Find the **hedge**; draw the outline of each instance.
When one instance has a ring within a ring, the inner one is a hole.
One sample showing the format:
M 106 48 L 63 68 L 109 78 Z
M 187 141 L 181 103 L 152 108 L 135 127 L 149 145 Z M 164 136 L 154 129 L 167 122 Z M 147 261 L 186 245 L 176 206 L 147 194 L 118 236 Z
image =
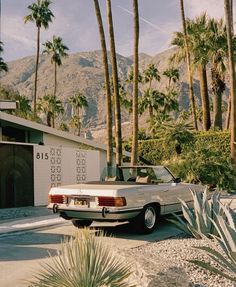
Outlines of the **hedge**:
M 182 155 L 186 154 L 192 151 L 201 151 L 202 148 L 208 148 L 215 151 L 219 153 L 219 156 L 224 156 L 228 157 L 230 153 L 230 132 L 209 132 L 199 132 L 194 134 L 194 140 L 186 144 L 182 144 Z M 163 139 L 150 139 L 148 140 L 143 140 L 139 141 L 139 155 L 153 164 L 160 164 L 164 161 L 169 160 L 176 155 L 175 146 L 175 142 L 167 144 Z M 126 149 L 130 151 L 130 144 L 126 144 Z

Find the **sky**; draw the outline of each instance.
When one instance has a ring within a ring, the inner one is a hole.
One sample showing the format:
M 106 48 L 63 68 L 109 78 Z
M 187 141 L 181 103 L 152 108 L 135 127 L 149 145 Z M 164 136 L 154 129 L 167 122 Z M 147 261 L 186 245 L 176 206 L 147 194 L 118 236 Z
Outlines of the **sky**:
M 82 52 L 100 49 L 100 43 L 94 7 L 92 0 L 52 0 L 51 9 L 55 17 L 48 30 L 42 29 L 41 36 L 41 45 L 47 40 L 51 40 L 54 35 L 62 37 L 64 43 L 69 49 L 70 53 Z M 154 55 L 170 47 L 171 38 L 174 31 L 179 31 L 181 27 L 179 0 L 139 0 L 140 28 L 140 36 L 139 51 L 150 55 Z M 1 27 L 1 40 L 4 44 L 4 50 L 3 57 L 5 61 L 9 61 L 36 54 L 36 28 L 34 23 L 30 23 L 24 24 L 24 16 L 29 14 L 28 5 L 32 4 L 35 0 L 0 0 L 2 4 Z M 112 0 L 112 7 L 115 37 L 116 41 L 116 52 L 124 56 L 129 56 L 133 54 L 133 29 L 132 0 Z M 224 14 L 224 0 L 185 0 L 185 9 L 186 17 L 192 18 L 199 15 L 205 11 L 212 17 L 221 18 Z M 107 36 L 106 0 L 99 0 L 102 13 L 105 31 Z

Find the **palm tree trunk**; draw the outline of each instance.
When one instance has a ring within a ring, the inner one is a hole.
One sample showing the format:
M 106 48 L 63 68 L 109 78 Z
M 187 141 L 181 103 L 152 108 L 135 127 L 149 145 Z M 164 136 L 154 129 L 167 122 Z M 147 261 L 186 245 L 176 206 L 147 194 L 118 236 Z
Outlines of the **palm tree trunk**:
M 219 92 L 214 95 L 213 96 L 213 126 L 216 128 L 220 128 L 218 129 L 222 130 L 222 96 Z
M 78 105 L 77 109 L 77 113 L 78 125 L 78 136 L 81 136 L 81 127 L 80 112 L 80 108 Z
M 188 75 L 189 91 L 189 98 L 191 109 L 192 119 L 195 130 L 197 131 L 198 129 L 197 119 L 196 112 L 195 100 L 193 90 L 193 78 L 191 68 L 191 62 L 189 49 L 187 37 L 187 30 L 185 18 L 184 5 L 184 1 L 182 0 L 180 0 L 181 13 L 183 30 L 185 46 L 186 54 L 186 59 L 188 71 Z
M 116 57 L 115 42 L 113 24 L 111 5 L 111 0 L 107 0 L 107 9 L 108 25 L 110 41 L 111 57 L 112 65 L 112 69 L 113 87 L 114 91 L 115 113 L 115 130 L 116 152 L 116 165 L 120 167 L 122 160 L 122 143 L 121 122 L 121 118 L 120 105 L 119 92 L 118 81 L 117 62 Z
M 37 45 L 36 58 L 35 75 L 34 88 L 33 105 L 34 118 L 36 118 L 37 114 L 37 89 L 38 73 L 39 60 L 40 46 L 40 27 L 37 27 Z
M 57 85 L 57 65 L 55 61 L 54 63 L 54 90 L 53 94 L 56 99 Z
M 236 167 L 236 80 L 235 73 L 234 56 L 232 44 L 232 24 L 230 4 L 230 0 L 224 0 L 225 16 L 227 34 L 228 49 L 229 65 L 230 84 L 231 106 L 231 124 L 230 129 L 231 133 L 230 148 L 231 148 L 230 155 L 231 161 Z
M 52 113 L 49 111 L 47 114 L 47 124 L 50 128 L 52 125 Z
M 222 130 L 222 94 L 218 91 L 217 93 L 213 95 L 213 126 Z
M 131 165 L 137 165 L 138 157 L 138 80 L 139 60 L 138 54 L 139 38 L 139 17 L 138 4 L 138 0 L 133 0 L 134 25 L 134 69 L 133 90 L 133 133 L 132 144 L 131 161 Z
M 229 93 L 228 101 L 228 105 L 227 112 L 226 121 L 225 128 L 227 131 L 230 127 L 230 121 L 231 115 L 230 117 L 231 109 L 231 95 Z M 230 0 L 230 9 L 231 23 L 232 35 L 234 35 L 234 28 L 233 13 L 233 0 Z
M 150 121 L 153 121 L 154 116 L 153 111 L 153 107 L 151 106 L 149 106 L 149 113 Z
M 95 9 L 96 13 L 99 31 L 103 58 L 104 74 L 105 85 L 106 95 L 106 114 L 107 136 L 107 160 L 108 176 L 111 176 L 110 171 L 111 173 L 112 159 L 113 155 L 112 138 L 112 111 L 111 96 L 110 87 L 109 74 L 109 70 L 106 45 L 105 36 L 102 19 L 98 0 L 94 0 Z
M 57 65 L 55 61 L 54 64 L 54 90 L 53 94 L 55 103 L 53 104 L 56 105 L 56 99 L 57 83 Z M 55 107 L 53 108 L 52 121 L 52 126 L 54 129 L 55 125 Z
M 216 63 L 213 63 L 213 66 L 211 70 L 212 78 L 212 82 L 213 102 L 213 123 L 214 127 L 216 127 L 222 130 L 222 94 L 225 88 L 225 84 L 220 75 L 217 71 Z
M 226 118 L 225 129 L 228 130 L 230 126 L 230 121 L 231 107 L 231 97 L 229 93 L 228 103 L 227 112 Z
M 200 87 L 201 99 L 202 103 L 203 119 L 203 128 L 205 131 L 209 130 L 211 126 L 210 111 L 210 106 L 208 92 L 207 80 L 206 67 L 202 65 L 200 65 L 199 68 Z

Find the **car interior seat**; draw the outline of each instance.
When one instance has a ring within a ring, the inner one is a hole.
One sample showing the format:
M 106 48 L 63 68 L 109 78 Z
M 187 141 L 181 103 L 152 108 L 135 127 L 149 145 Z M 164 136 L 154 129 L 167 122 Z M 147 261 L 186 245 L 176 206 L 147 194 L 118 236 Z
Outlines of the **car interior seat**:
M 136 178 L 136 182 L 139 183 L 150 183 L 151 181 L 150 177 L 148 175 L 144 177 L 138 176 Z
M 118 179 L 118 177 L 116 176 L 112 177 L 106 176 L 105 179 L 105 181 L 117 181 Z

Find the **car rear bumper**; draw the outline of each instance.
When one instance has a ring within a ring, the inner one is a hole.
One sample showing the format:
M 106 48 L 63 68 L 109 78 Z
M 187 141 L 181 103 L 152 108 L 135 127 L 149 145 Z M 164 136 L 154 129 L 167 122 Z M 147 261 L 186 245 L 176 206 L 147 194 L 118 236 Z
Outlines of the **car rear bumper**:
M 75 218 L 77 219 L 86 220 L 86 219 L 90 220 L 111 221 L 122 221 L 129 220 L 139 215 L 142 210 L 142 207 L 138 208 L 126 209 L 112 209 L 108 207 L 104 207 L 100 209 L 92 208 L 85 208 L 69 207 L 64 204 L 51 204 L 47 206 L 50 209 L 55 213 L 59 213 L 62 217 L 69 219 Z

